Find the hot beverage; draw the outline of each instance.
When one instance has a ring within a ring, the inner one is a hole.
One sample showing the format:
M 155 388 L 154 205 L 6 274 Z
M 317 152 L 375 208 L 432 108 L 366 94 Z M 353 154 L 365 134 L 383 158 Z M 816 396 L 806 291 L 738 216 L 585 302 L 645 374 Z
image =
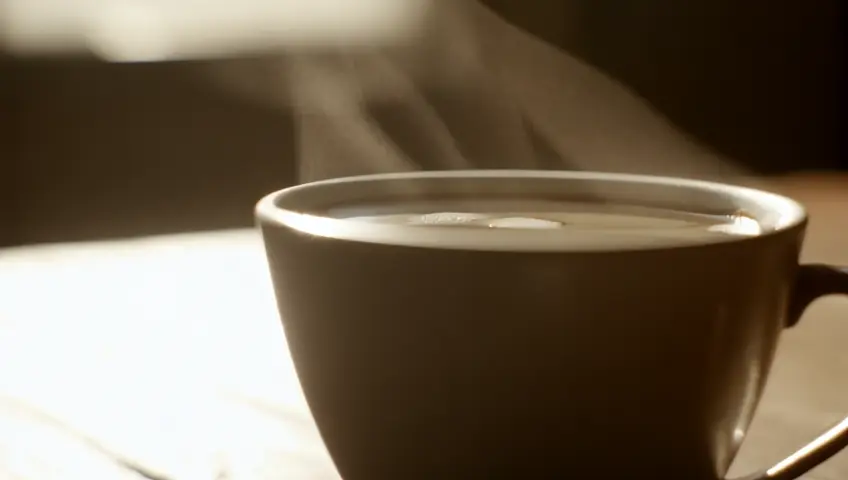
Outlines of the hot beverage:
M 655 208 L 621 205 L 582 203 L 562 201 L 508 198 L 504 199 L 450 199 L 419 201 L 404 201 L 339 207 L 328 210 L 327 214 L 336 218 L 359 222 L 426 227 L 443 227 L 473 229 L 536 229 L 559 230 L 576 233 L 594 233 L 600 236 L 655 236 L 669 238 L 678 238 L 682 241 L 705 241 L 727 235 L 744 236 L 759 235 L 763 230 L 756 220 L 741 212 L 723 215 L 709 215 Z

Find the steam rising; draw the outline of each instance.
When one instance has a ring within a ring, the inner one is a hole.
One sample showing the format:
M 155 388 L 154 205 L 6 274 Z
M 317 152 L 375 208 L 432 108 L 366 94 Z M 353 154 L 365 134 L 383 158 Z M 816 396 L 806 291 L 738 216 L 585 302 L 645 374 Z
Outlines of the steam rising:
M 734 181 L 745 173 L 741 168 L 709 151 L 689 139 L 635 93 L 597 69 L 519 29 L 474 0 L 432 2 L 424 25 L 404 42 L 347 48 L 294 49 L 278 61 L 236 65 L 221 72 L 231 84 L 259 99 L 297 108 L 301 180 L 305 181 L 357 174 L 436 169 L 506 168 L 584 170 L 658 174 Z M 261 85 L 255 81 L 264 74 L 267 81 Z
M 38 51 L 87 50 L 110 62 L 213 58 L 211 78 L 259 102 L 298 115 L 298 160 L 303 181 L 355 174 L 438 169 L 509 168 L 591 170 L 657 174 L 733 180 L 746 172 L 689 140 L 633 91 L 596 69 L 517 28 L 475 0 L 247 0 L 199 3 L 195 0 L 115 0 L 95 3 L 87 0 L 0 0 L 0 47 L 19 54 Z

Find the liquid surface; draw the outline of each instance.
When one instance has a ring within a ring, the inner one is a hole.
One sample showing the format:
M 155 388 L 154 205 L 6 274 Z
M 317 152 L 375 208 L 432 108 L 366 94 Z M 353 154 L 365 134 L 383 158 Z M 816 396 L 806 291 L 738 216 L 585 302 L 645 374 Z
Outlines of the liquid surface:
M 450 200 L 423 201 L 351 206 L 332 209 L 327 213 L 331 216 L 357 222 L 439 228 L 464 229 L 563 230 L 578 233 L 596 233 L 600 236 L 653 236 L 665 238 L 708 239 L 718 236 L 752 236 L 762 234 L 762 228 L 756 220 L 739 213 L 724 215 L 708 215 L 632 206 L 571 203 L 553 201 L 504 199 L 464 201 Z

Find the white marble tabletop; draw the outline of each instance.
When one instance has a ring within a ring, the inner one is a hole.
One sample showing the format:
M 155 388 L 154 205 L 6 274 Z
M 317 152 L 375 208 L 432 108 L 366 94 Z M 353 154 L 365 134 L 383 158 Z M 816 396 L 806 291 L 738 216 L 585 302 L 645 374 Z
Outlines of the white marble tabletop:
M 259 234 L 251 229 L 167 236 L 98 243 L 64 244 L 0 250 L 0 480 L 104 479 L 209 480 L 339 480 L 308 413 L 291 365 L 277 316 Z M 778 460 L 848 413 L 848 298 L 829 298 L 816 303 L 797 328 L 785 334 L 769 385 L 748 440 L 732 471 L 742 474 Z M 814 217 L 806 259 L 848 263 L 848 232 L 836 225 L 846 225 L 843 209 L 848 193 L 827 195 L 818 186 L 789 191 L 807 199 Z M 848 453 L 839 456 L 805 477 L 816 480 L 848 479 Z M 843 182 L 830 190 L 848 191 Z

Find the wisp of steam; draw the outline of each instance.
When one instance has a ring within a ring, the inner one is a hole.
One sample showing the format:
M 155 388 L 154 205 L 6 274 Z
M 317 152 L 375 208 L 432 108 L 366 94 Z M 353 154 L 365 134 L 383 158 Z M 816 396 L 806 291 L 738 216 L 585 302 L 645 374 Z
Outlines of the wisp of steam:
M 119 0 L 95 2 L 84 0 L 0 0 L 0 46 L 22 55 L 37 51 L 86 50 L 108 61 L 147 61 L 212 58 L 209 77 L 266 104 L 297 116 L 299 167 L 303 181 L 356 174 L 426 169 L 513 168 L 611 171 L 736 180 L 745 171 L 689 139 L 629 88 L 599 70 L 510 24 L 477 0 L 245 0 L 199 3 L 195 0 Z
M 277 60 L 243 61 L 219 68 L 216 75 L 262 101 L 273 101 L 295 110 L 297 116 L 299 169 L 303 181 L 359 174 L 416 170 L 506 168 L 582 170 L 656 174 L 734 181 L 747 176 L 743 168 L 705 148 L 680 131 L 635 92 L 594 67 L 514 26 L 476 0 L 422 2 L 420 21 L 396 42 L 292 48 Z

